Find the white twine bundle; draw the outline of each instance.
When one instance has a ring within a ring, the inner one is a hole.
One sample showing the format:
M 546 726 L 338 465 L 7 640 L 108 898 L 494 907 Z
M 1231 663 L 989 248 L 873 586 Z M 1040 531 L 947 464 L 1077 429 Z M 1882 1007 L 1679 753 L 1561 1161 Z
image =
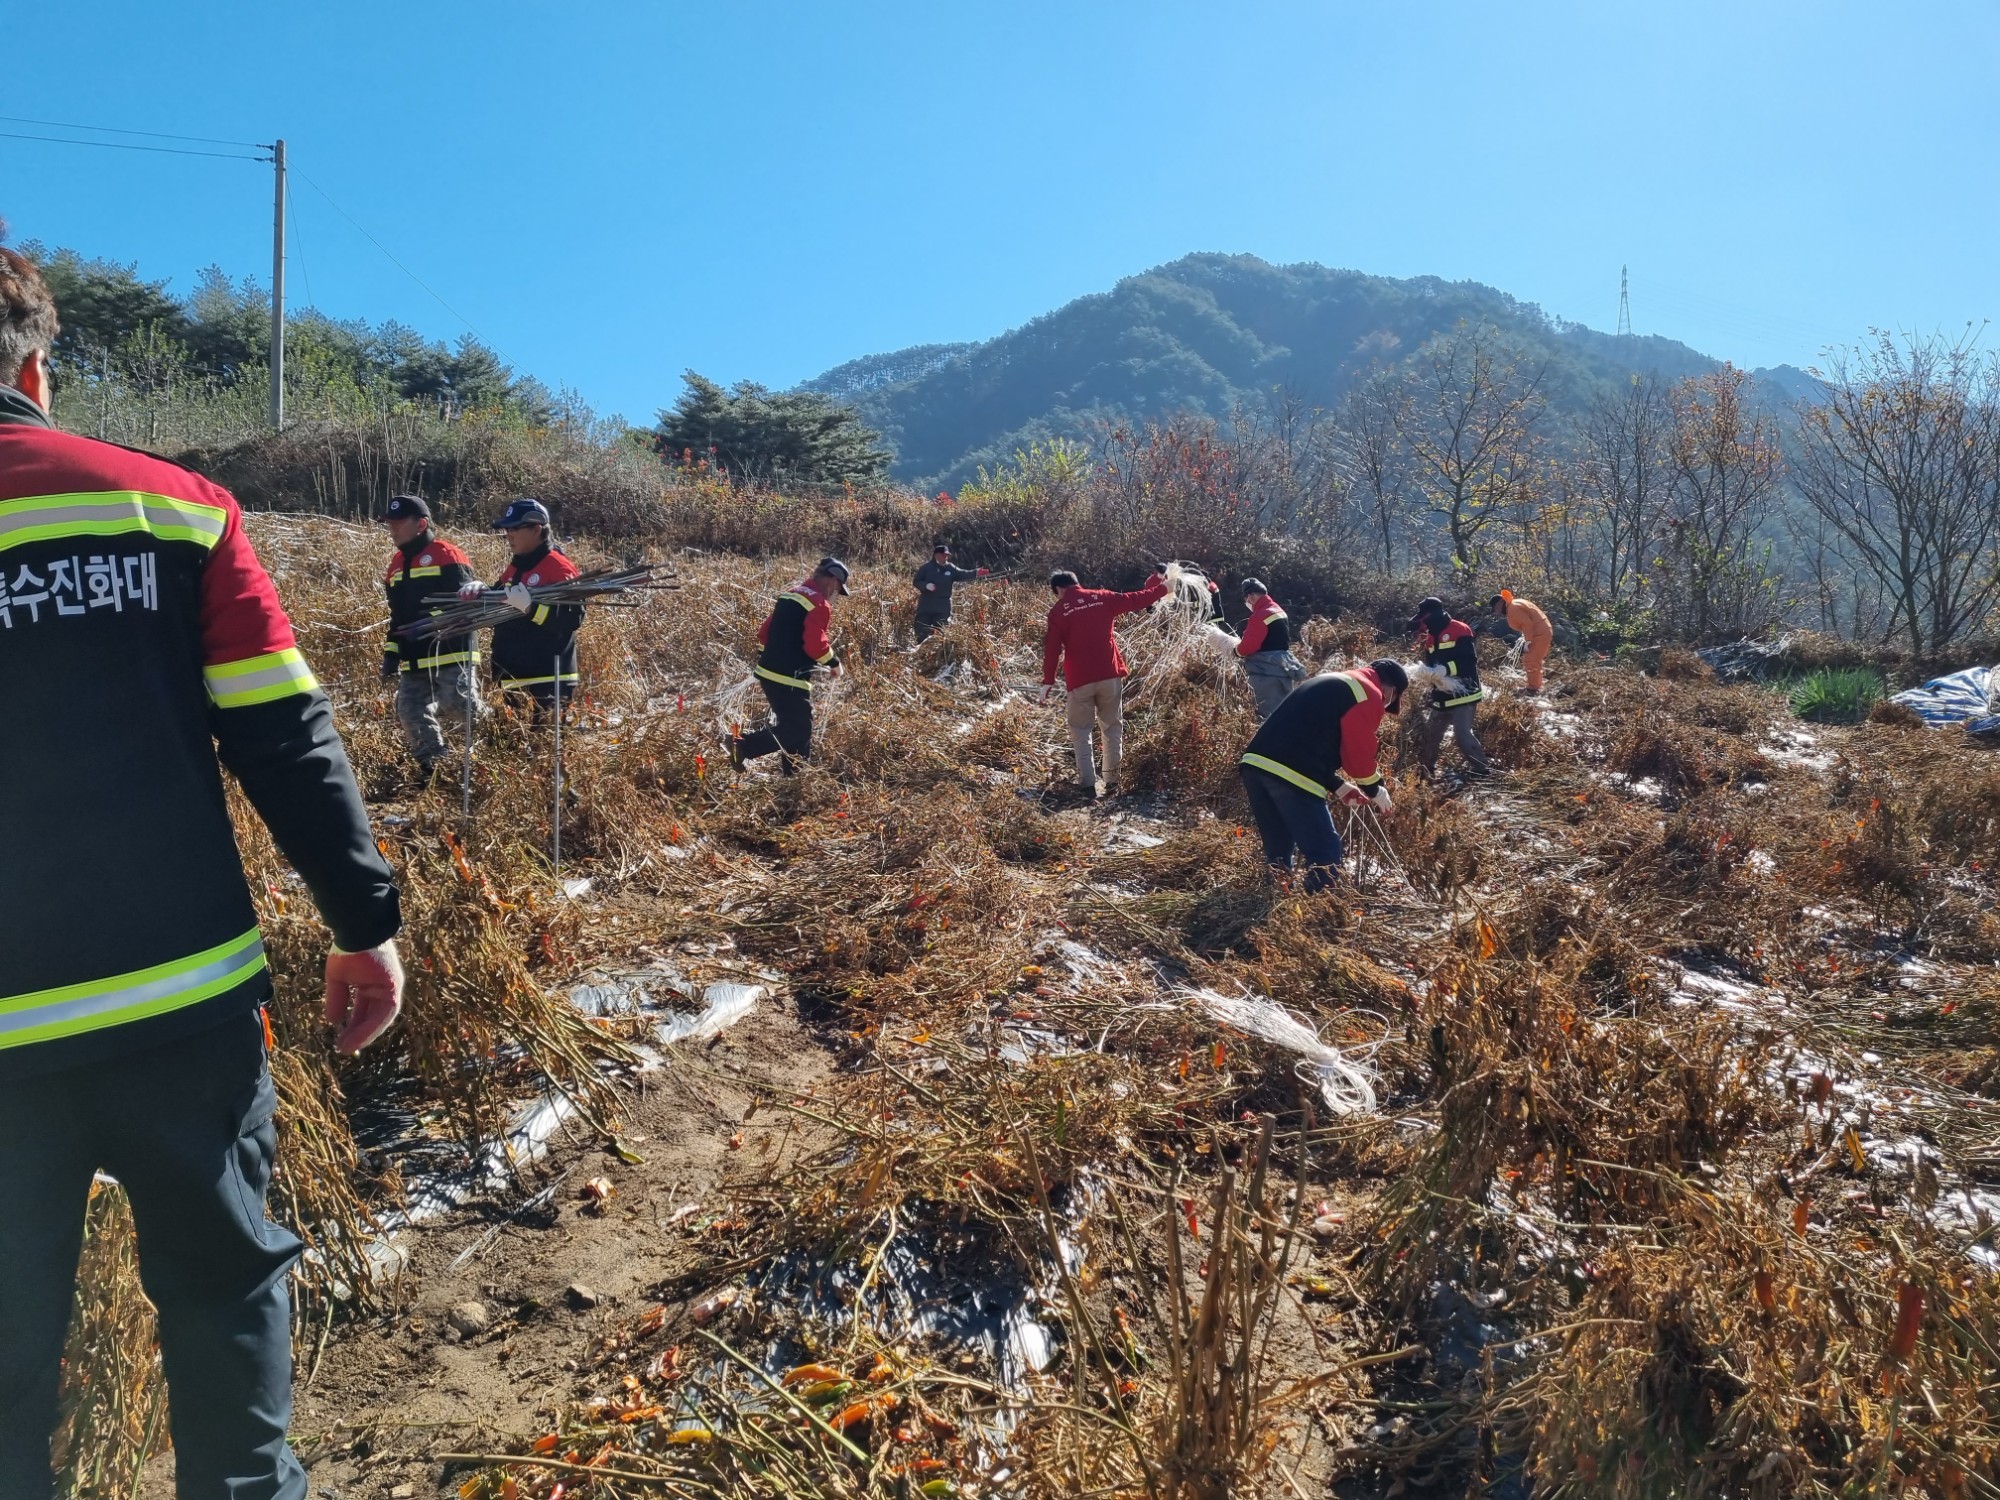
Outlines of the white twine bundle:
M 1211 592 L 1206 575 L 1191 565 L 1171 561 L 1165 568 L 1168 595 L 1143 613 L 1125 633 L 1126 652 L 1132 668 L 1126 687 L 1127 699 L 1137 698 L 1174 675 L 1190 662 L 1214 659 L 1234 649 L 1235 638 L 1211 623 Z
M 1369 1073 L 1344 1051 L 1324 1044 L 1311 1025 L 1277 1002 L 1261 994 L 1247 993 L 1232 997 L 1206 988 L 1182 987 L 1175 994 L 1198 1004 L 1218 1021 L 1300 1055 L 1299 1072 L 1316 1078 L 1325 1105 L 1338 1116 L 1373 1112 L 1378 1102 Z

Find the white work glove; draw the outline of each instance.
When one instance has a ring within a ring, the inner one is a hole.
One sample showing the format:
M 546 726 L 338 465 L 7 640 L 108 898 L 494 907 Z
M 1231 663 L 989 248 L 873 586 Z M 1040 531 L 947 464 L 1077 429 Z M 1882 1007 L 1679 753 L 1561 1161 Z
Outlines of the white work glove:
M 1039 706 L 1046 706 L 1050 701 L 1053 690 L 1052 685 L 1044 684 L 1041 689 L 1039 700 Z
M 336 1029 L 335 1049 L 346 1054 L 357 1053 L 389 1029 L 399 1014 L 405 979 L 394 941 L 358 953 L 332 948 L 325 962 L 325 1018 Z
M 936 587 L 935 583 L 926 583 L 925 588 L 926 592 L 936 592 Z
M 508 586 L 505 592 L 505 598 L 508 605 L 524 615 L 530 613 L 534 606 L 533 594 L 527 586 L 517 583 Z
M 485 593 L 485 585 L 475 582 L 462 585 L 458 591 L 458 598 L 463 601 L 471 601 L 479 598 Z
M 1386 783 L 1378 783 L 1368 794 L 1367 800 L 1379 814 L 1386 815 L 1393 811 L 1393 803 Z
M 1335 795 L 1337 800 L 1345 806 L 1360 807 L 1368 804 L 1368 795 L 1352 783 L 1343 781 Z

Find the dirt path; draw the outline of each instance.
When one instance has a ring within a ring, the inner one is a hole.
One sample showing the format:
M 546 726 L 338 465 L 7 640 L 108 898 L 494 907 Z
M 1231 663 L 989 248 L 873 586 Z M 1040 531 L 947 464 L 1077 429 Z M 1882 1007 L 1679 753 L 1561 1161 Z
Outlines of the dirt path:
M 558 1140 L 531 1176 L 557 1186 L 549 1209 L 539 1214 L 483 1201 L 407 1232 L 412 1300 L 400 1312 L 341 1332 L 328 1342 L 317 1369 L 299 1381 L 293 1435 L 317 1495 L 329 1500 L 371 1500 L 439 1494 L 441 1465 L 427 1455 L 545 1427 L 552 1408 L 574 1396 L 575 1373 L 611 1321 L 629 1316 L 653 1288 L 694 1262 L 702 1251 L 696 1236 L 716 1207 L 711 1197 L 731 1155 L 794 1123 L 781 1109 L 744 1122 L 754 1100 L 783 1101 L 806 1095 L 831 1072 L 831 1051 L 781 996 L 714 1037 L 669 1048 L 663 1067 L 639 1076 L 624 1093 L 620 1138 L 641 1161 L 624 1161 L 580 1131 Z M 140 1500 L 169 1500 L 173 1492 L 171 1454 L 150 1465 Z M 583 1197 L 583 1183 L 607 1178 L 615 1193 L 599 1210 Z M 469 1335 L 460 1329 L 467 1304 L 478 1304 L 490 1326 Z M 452 1263 L 498 1225 L 498 1236 L 462 1268 Z

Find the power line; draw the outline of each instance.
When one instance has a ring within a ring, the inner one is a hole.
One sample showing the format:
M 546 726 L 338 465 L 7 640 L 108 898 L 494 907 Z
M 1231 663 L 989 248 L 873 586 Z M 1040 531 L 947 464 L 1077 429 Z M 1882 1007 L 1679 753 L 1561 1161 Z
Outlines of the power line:
M 396 257 L 362 225 L 349 214 L 308 174 L 295 167 L 296 171 L 345 219 L 366 238 L 393 264 L 456 318 L 483 343 L 485 338 L 468 319 Z
M 316 301 L 311 284 L 309 268 L 303 246 L 303 241 L 295 195 L 287 195 L 286 205 L 290 218 L 292 240 L 297 245 L 297 255 L 303 280 L 306 287 L 308 304 L 317 312 Z
M 271 157 L 257 157 L 228 153 L 142 145 L 122 142 L 94 141 L 11 132 L 0 132 L 0 138 L 6 138 L 131 151 L 256 162 L 269 162 Z
M 267 143 L 256 143 L 137 130 L 18 117 L 0 116 L 0 121 L 36 125 L 51 128 L 82 130 L 100 133 L 121 134 L 215 145 L 227 145 L 266 150 L 270 149 Z

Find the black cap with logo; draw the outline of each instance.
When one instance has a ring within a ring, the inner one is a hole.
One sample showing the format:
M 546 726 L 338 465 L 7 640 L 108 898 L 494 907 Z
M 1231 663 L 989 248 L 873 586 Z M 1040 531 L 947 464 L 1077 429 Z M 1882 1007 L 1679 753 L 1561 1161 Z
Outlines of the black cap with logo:
M 387 521 L 414 518 L 430 519 L 431 511 L 426 501 L 419 496 L 408 494 L 392 496 L 385 509 L 382 520 Z

